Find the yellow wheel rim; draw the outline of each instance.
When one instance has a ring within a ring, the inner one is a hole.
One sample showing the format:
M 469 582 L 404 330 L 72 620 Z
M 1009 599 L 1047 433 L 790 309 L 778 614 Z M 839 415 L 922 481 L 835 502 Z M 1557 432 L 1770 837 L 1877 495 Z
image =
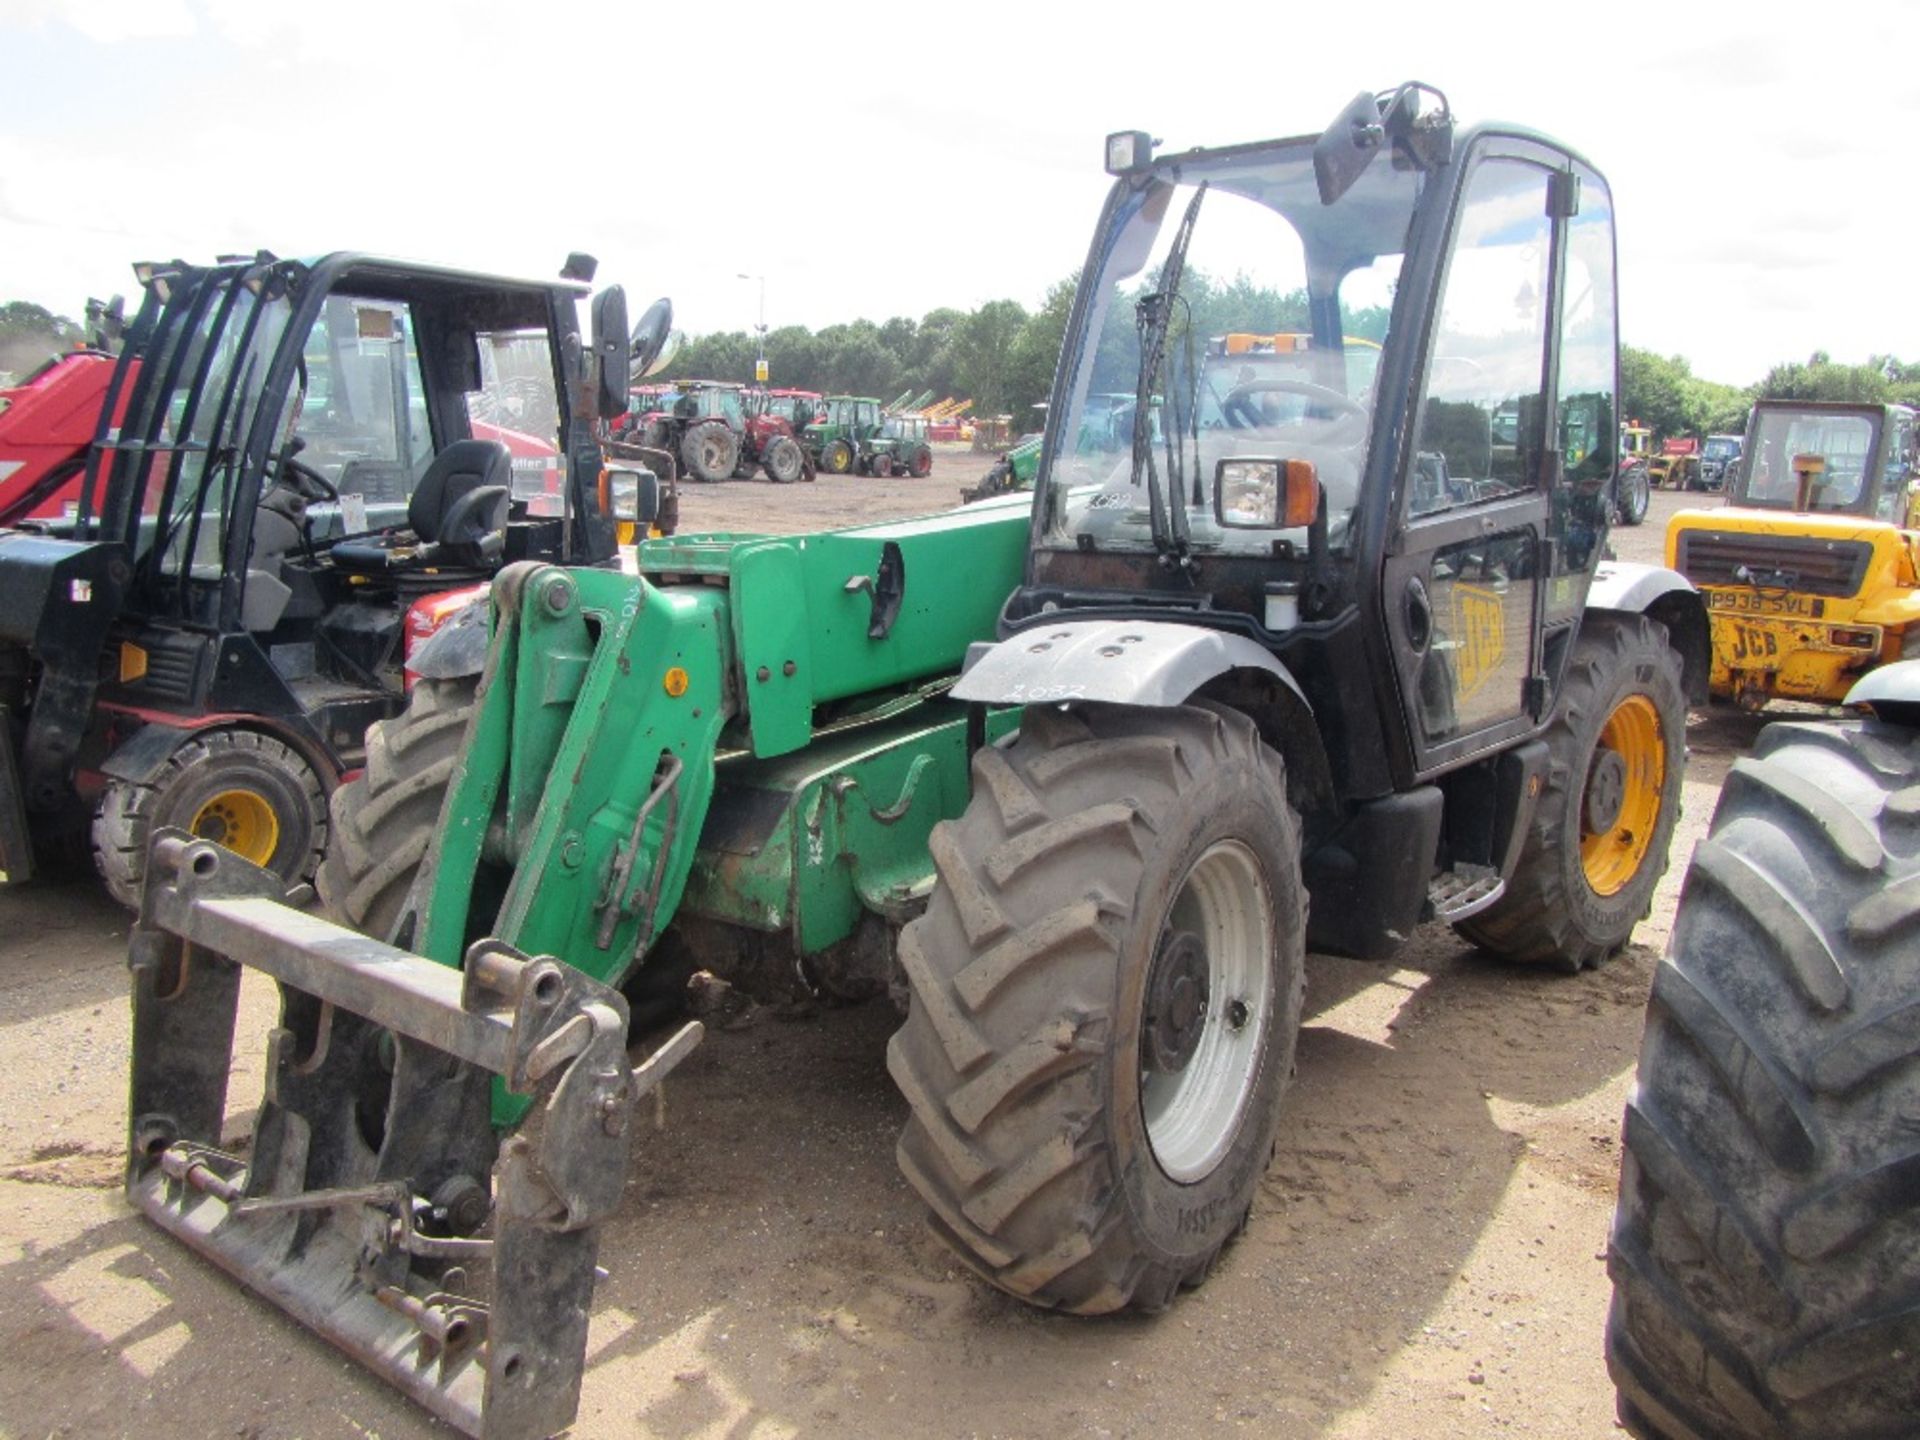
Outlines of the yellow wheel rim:
M 1583 873 L 1596 895 L 1611 896 L 1625 887 L 1639 871 L 1650 850 L 1660 815 L 1667 759 L 1659 712 L 1645 695 L 1628 696 L 1611 714 L 1603 727 L 1583 784 L 1580 839 Z
M 218 793 L 208 799 L 194 815 L 189 828 L 196 837 L 212 841 L 255 864 L 265 866 L 270 862 L 277 847 L 280 830 L 278 819 L 270 803 L 254 790 L 230 789 Z

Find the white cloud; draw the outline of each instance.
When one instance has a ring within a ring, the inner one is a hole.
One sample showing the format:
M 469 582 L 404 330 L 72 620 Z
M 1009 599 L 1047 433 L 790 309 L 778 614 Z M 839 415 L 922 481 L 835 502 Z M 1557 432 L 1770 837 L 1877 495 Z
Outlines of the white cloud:
M 1698 373 L 1741 383 L 1819 346 L 1845 358 L 1920 349 L 1920 297 L 1897 281 L 1920 208 L 1898 147 L 1911 122 L 1906 5 L 1832 0 L 1817 26 L 1732 25 L 1718 9 L 1623 3 L 1608 12 L 1608 34 L 1660 38 L 1622 47 L 1596 39 L 1591 14 L 1501 3 L 1448 12 L 1399 3 L 1360 12 L 1280 6 L 1220 12 L 1115 4 L 1075 11 L 981 0 L 959 28 L 893 5 L 730 6 L 722 19 L 631 5 L 481 1 L 460 7 L 354 0 L 319 7 L 282 0 L 0 0 L 0 46 L 26 83 L 0 119 L 0 292 L 74 312 L 86 294 L 124 285 L 129 259 L 268 246 L 286 254 L 342 247 L 385 249 L 476 267 L 550 273 L 568 249 L 591 249 L 637 299 L 669 292 L 693 332 L 751 326 L 763 273 L 770 325 L 887 317 L 1010 295 L 1029 305 L 1080 262 L 1105 188 L 1099 145 L 1107 130 L 1144 125 L 1176 149 L 1316 130 L 1356 91 L 1415 75 L 1443 85 L 1464 118 L 1513 118 L 1574 143 L 1610 176 L 1618 203 L 1624 340 L 1693 359 Z M 110 83 L 84 83 L 93 66 L 120 66 Z M 191 30 L 193 65 L 182 68 L 179 37 Z

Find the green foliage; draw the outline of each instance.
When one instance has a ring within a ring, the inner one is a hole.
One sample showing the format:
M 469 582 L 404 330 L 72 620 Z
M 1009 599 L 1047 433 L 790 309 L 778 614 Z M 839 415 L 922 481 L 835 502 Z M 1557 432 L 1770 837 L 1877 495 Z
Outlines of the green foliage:
M 53 356 L 69 349 L 84 338 L 83 327 L 66 317 L 56 315 L 31 302 L 12 301 L 0 305 L 0 372 L 24 374 Z
M 1746 413 L 1754 397 L 1751 391 L 1693 376 L 1689 362 L 1680 356 L 1664 357 L 1628 346 L 1621 346 L 1622 413 L 1652 429 L 1657 439 L 1690 435 L 1700 437 L 1712 433 L 1738 433 L 1744 430 Z
M 795 325 L 772 331 L 765 341 L 773 385 L 886 398 L 906 391 L 972 399 L 976 415 L 1012 414 L 1016 433 L 1033 427 L 1037 407 L 1049 393 L 1079 277 L 1069 274 L 1049 288 L 1038 311 L 1009 299 L 993 300 L 971 311 L 940 307 L 917 320 L 897 315 L 879 324 L 864 319 L 811 331 Z M 1651 427 L 1658 438 L 1742 432 L 1753 400 L 1764 397 L 1920 404 L 1920 364 L 1876 354 L 1864 365 L 1835 364 L 1823 350 L 1804 363 L 1777 364 L 1758 385 L 1742 388 L 1697 377 L 1686 358 L 1621 346 L 1622 414 Z M 1190 270 L 1182 284 L 1183 312 L 1169 341 L 1176 347 L 1234 331 L 1281 334 L 1310 328 L 1306 294 L 1262 290 L 1243 274 L 1224 280 Z M 684 345 L 667 377 L 749 380 L 757 347 L 753 335 L 736 330 L 699 337 Z M 1096 348 L 1095 391 L 1133 388 L 1134 311 L 1129 291 L 1108 306 L 1106 325 Z M 55 338 L 36 342 L 46 354 L 77 338 L 78 326 L 19 302 L 0 308 L 0 346 L 19 327 Z M 1350 335 L 1383 339 L 1389 316 L 1384 308 L 1347 315 Z

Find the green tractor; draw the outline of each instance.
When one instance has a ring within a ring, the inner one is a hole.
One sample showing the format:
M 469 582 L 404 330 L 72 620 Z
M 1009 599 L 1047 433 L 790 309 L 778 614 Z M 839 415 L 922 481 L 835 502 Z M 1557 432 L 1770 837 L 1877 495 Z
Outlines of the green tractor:
M 188 834 L 158 836 L 132 955 L 136 1006 L 127 1195 L 143 1213 L 468 1433 L 521 1438 L 565 1428 L 579 1399 L 600 1225 L 618 1204 L 635 1145 L 634 1107 L 701 1039 L 698 1022 L 638 1036 L 647 1058 L 628 1061 L 630 1006 L 672 1002 L 701 968 L 744 987 L 892 998 L 905 1012 L 887 1060 L 909 1110 L 897 1157 L 934 1230 L 982 1280 L 1036 1305 L 1082 1314 L 1163 1308 L 1204 1278 L 1257 1199 L 1293 1066 L 1309 950 L 1386 958 L 1431 919 L 1507 961 L 1580 969 L 1625 945 L 1663 870 L 1679 801 L 1687 695 L 1705 685 L 1707 624 L 1697 594 L 1672 571 L 1604 563 L 1612 452 L 1563 462 L 1560 417 L 1579 405 L 1611 414 L 1618 387 L 1612 206 L 1606 181 L 1578 155 L 1536 134 L 1492 125 L 1457 134 L 1442 96 L 1417 85 L 1356 97 L 1324 134 L 1157 158 L 1145 131 L 1109 137 L 1110 190 L 1071 311 L 1032 495 L 821 535 L 688 535 L 642 544 L 636 574 L 527 563 L 496 579 L 485 660 L 429 641 L 409 710 L 374 729 L 365 774 L 338 791 L 318 916 L 288 908 L 277 879 Z M 1313 331 L 1287 364 L 1217 393 L 1198 383 L 1182 282 L 1237 277 L 1253 331 L 1277 296 L 1303 290 Z M 220 1142 L 241 968 L 273 975 L 285 1000 L 247 1153 Z M 1345 317 L 1383 310 L 1379 384 L 1349 391 Z M 1091 396 L 1132 393 L 1130 421 L 1083 448 Z M 1515 405 L 1514 442 L 1493 446 L 1494 416 Z
M 801 438 L 820 470 L 833 474 L 867 474 L 883 477 L 899 472 L 921 477 L 931 472 L 932 456 L 921 421 L 918 430 L 903 417 L 885 417 L 878 400 L 868 397 L 830 396 L 820 403 L 818 418 L 804 430 Z

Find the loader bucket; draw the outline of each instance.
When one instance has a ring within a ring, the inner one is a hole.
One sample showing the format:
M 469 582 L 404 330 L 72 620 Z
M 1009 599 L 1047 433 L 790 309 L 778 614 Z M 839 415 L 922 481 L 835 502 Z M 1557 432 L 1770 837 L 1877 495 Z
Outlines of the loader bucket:
M 178 831 L 159 832 L 130 952 L 134 1011 L 127 1196 L 151 1220 L 467 1434 L 499 1440 L 548 1436 L 570 1425 L 578 1403 L 601 1223 L 616 1206 L 626 1177 L 633 1103 L 699 1042 L 699 1025 L 686 1026 L 636 1071 L 626 1061 L 627 1006 L 619 993 L 550 958 L 530 958 L 495 940 L 477 942 L 458 971 L 287 907 L 278 878 L 226 851 Z M 221 1136 L 243 965 L 279 982 L 282 1020 L 269 1039 L 264 1097 L 246 1154 Z M 493 1077 L 532 1101 L 526 1123 L 500 1139 L 488 1123 Z

